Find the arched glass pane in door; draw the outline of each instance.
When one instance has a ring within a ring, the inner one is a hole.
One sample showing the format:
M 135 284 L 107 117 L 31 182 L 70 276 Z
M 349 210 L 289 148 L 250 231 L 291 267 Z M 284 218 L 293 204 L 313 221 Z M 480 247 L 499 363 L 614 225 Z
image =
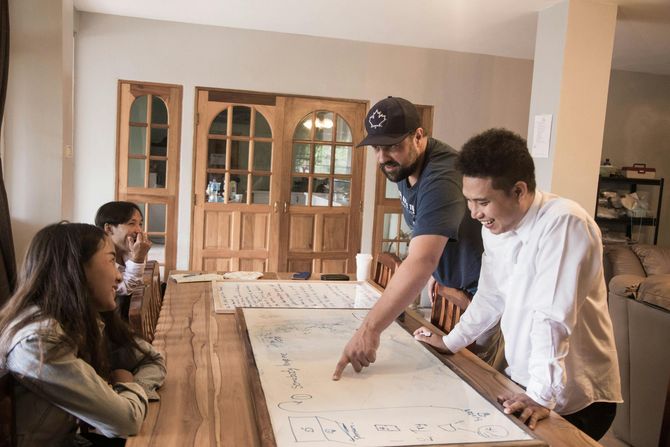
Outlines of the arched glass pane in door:
M 131 106 L 129 119 L 128 164 L 128 173 L 127 186 L 131 188 L 140 188 L 163 189 L 167 187 L 168 137 L 169 126 L 167 105 L 161 97 L 153 95 L 143 95 L 135 98 Z
M 334 112 L 321 110 L 311 112 L 300 120 L 294 131 L 293 139 L 291 192 L 291 206 L 325 206 L 329 207 L 350 206 L 353 142 L 351 128 L 344 118 Z
M 210 125 L 208 133 L 207 176 L 205 187 L 207 202 L 253 204 L 270 204 L 270 184 L 273 142 L 271 129 L 266 117 L 252 106 L 231 105 L 219 112 Z

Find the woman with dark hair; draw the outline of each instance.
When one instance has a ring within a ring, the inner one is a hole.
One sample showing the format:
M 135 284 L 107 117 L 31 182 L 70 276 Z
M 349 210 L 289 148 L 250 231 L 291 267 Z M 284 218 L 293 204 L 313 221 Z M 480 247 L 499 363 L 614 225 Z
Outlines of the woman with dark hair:
M 116 254 L 112 240 L 100 229 L 89 224 L 61 223 L 48 226 L 36 233 L 29 247 L 20 276 L 16 292 L 0 312 L 0 375 L 11 374 L 14 379 L 16 433 L 19 447 L 53 445 L 61 446 L 88 445 L 77 432 L 78 420 L 96 429 L 105 437 L 89 433 L 82 434 L 96 445 L 110 445 L 105 438 L 124 438 L 137 433 L 145 417 L 148 399 L 157 398 L 156 390 L 163 382 L 166 372 L 163 358 L 145 341 L 134 337 L 128 327 L 115 312 L 115 290 L 122 278 L 115 265 Z
M 151 241 L 143 230 L 144 225 L 142 213 L 137 204 L 125 201 L 113 201 L 104 204 L 98 210 L 95 217 L 95 225 L 106 233 L 111 239 L 115 247 L 117 268 L 122 273 L 122 280 L 117 289 L 118 304 L 123 318 L 127 321 L 128 315 L 129 298 L 135 290 L 144 288 L 143 277 L 148 253 L 152 245 Z

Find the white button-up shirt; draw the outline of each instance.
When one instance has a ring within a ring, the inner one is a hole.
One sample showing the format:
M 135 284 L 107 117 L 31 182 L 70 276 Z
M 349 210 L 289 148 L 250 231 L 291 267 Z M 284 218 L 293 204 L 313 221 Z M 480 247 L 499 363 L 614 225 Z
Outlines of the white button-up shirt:
M 595 402 L 621 402 L 620 379 L 612 326 L 608 311 L 606 287 L 603 274 L 601 233 L 593 220 L 577 203 L 537 190 L 533 203 L 515 230 L 496 235 L 483 228 L 484 253 L 478 291 L 457 326 L 443 340 L 452 353 L 464 348 L 499 321 L 505 340 L 505 353 L 508 364 L 507 375 L 526 388 L 526 394 L 536 402 L 561 414 L 572 414 Z

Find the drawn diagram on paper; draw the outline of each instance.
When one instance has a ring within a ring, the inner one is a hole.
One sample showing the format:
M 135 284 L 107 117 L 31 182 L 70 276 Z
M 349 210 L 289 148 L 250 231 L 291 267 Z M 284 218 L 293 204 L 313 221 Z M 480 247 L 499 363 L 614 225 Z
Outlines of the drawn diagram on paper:
M 299 308 L 368 308 L 372 307 L 381 293 L 368 284 L 359 282 L 293 281 L 221 281 L 212 283 L 212 294 L 214 301 L 214 308 L 216 313 L 232 313 L 236 307 L 276 307 Z
M 330 445 L 373 446 L 518 441 L 530 441 L 534 439 L 478 393 L 398 325 L 394 323 L 384 332 L 374 365 L 357 375 L 348 365 L 340 381 L 331 381 L 332 373 L 346 343 L 360 324 L 367 311 L 350 309 L 243 309 L 244 316 L 275 437 L 278 446 L 325 447 Z

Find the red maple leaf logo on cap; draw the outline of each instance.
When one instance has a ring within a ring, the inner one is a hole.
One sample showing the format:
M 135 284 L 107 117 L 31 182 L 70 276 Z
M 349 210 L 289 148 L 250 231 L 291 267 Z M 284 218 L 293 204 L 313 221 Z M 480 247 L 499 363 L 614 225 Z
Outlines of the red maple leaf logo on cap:
M 383 126 L 383 125 L 387 120 L 386 116 L 378 109 L 376 109 L 370 116 L 368 120 L 371 128 L 379 128 Z

